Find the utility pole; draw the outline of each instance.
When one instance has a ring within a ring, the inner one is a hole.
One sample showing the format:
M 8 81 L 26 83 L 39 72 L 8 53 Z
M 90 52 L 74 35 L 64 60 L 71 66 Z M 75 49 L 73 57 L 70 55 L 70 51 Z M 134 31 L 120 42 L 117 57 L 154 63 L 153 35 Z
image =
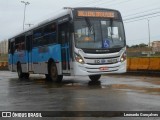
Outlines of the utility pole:
M 24 10 L 24 14 L 23 25 L 23 29 L 24 31 L 25 20 L 26 8 L 26 6 L 30 4 L 29 2 L 21 1 L 21 3 L 22 3 L 25 5 Z
M 151 20 L 147 19 L 148 23 L 148 31 L 149 43 L 149 49 L 150 47 L 150 21 Z
M 149 50 L 148 57 L 150 57 L 150 51 L 151 53 L 150 48 L 150 21 L 151 20 L 147 19 L 148 25 L 148 34 L 149 42 L 148 40 L 149 44 L 148 42 L 149 46 L 148 44 Z

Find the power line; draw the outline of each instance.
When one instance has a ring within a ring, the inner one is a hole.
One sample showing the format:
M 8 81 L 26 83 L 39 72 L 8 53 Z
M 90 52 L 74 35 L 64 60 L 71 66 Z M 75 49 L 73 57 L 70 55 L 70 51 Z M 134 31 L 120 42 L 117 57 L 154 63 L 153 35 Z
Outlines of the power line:
M 156 9 L 152 9 L 140 12 L 132 14 L 125 16 L 123 17 L 134 16 L 135 15 L 144 13 L 149 12 L 151 11 L 160 9 L 160 8 L 154 8 Z
M 89 5 L 93 6 L 92 5 L 94 6 L 96 4 L 97 6 L 97 2 L 93 2 L 92 4 L 87 4 L 84 6 Z M 111 0 L 112 1 L 107 1 L 109 3 L 113 3 L 113 1 Z M 106 1 L 104 2 L 98 4 L 104 4 Z M 99 1 L 98 0 L 98 2 L 99 2 Z
M 110 4 L 110 6 L 122 4 L 132 1 L 130 0 L 126 0 L 126 1 L 115 3 L 117 4 Z
M 140 7 L 133 9 L 132 9 L 129 11 L 128 10 L 129 9 L 123 9 L 122 11 L 126 11 L 127 10 L 128 13 L 129 12 L 133 11 L 145 8 L 150 8 L 148 7 L 154 6 L 155 8 L 155 5 L 158 5 L 159 8 L 159 1 L 158 3 L 150 4 L 146 6 L 146 4 L 144 7 L 144 5 Z
M 155 12 L 143 15 L 130 18 L 126 19 L 123 20 L 125 21 L 131 20 L 135 19 L 148 16 L 156 14 L 159 14 L 160 12 L 159 10 L 159 12 Z
M 93 1 L 95 2 L 96 3 L 97 2 L 100 0 L 97 0 L 96 1 L 96 2 L 95 1 L 95 0 L 89 0 L 90 1 L 85 2 L 81 2 L 73 4 L 70 5 L 72 6 L 77 5 L 81 5 L 82 4 L 83 6 L 84 3 L 88 5 L 91 3 L 93 3 Z
M 107 4 L 107 6 L 110 5 L 117 5 L 121 4 L 132 1 L 130 0 L 126 0 L 126 1 L 115 3 L 112 2 L 114 1 L 110 2 L 112 1 L 108 2 L 112 4 Z M 97 5 L 92 5 L 95 7 L 98 5 L 101 5 L 105 3 L 109 3 L 105 1 L 106 2 L 104 2 L 97 4 L 96 4 L 97 2 L 91 4 L 95 4 Z
M 157 16 L 146 17 L 148 18 L 143 18 L 136 20 L 134 20 L 126 22 L 124 20 L 125 23 L 129 23 L 138 21 L 143 20 L 149 18 L 159 17 L 160 15 L 155 15 Z

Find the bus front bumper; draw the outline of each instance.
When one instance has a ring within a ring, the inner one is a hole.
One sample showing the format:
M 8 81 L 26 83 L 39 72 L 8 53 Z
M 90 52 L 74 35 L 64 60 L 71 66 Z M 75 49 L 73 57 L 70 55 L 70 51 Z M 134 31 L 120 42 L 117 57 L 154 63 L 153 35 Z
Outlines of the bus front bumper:
M 126 71 L 126 61 L 122 62 L 124 63 L 119 62 L 115 64 L 105 65 L 94 65 L 82 64 L 75 62 L 73 63 L 74 69 L 74 75 L 83 75 L 81 76 L 89 75 L 108 74 L 115 73 L 119 74 L 117 73 L 125 73 Z

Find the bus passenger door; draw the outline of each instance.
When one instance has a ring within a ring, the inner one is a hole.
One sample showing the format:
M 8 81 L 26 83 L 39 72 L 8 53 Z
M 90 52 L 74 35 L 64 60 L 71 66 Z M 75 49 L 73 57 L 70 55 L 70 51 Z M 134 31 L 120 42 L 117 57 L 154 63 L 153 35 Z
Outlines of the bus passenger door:
M 33 71 L 32 66 L 32 35 L 27 35 L 26 38 L 26 47 L 27 53 L 26 51 L 27 56 L 26 54 L 27 58 L 28 68 L 28 72 L 32 72 Z
M 66 74 L 70 74 L 70 57 L 69 52 L 70 54 L 69 49 L 69 29 L 68 24 L 69 26 L 68 22 L 64 22 L 64 23 L 59 24 L 58 29 L 58 40 L 61 45 L 61 51 L 62 65 L 62 73 Z

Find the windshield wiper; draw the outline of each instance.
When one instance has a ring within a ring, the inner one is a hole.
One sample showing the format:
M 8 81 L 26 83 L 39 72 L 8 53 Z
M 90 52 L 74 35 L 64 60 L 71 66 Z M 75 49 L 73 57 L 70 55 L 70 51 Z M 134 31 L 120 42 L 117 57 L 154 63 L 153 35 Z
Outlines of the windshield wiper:
M 91 25 L 91 23 L 88 17 L 87 19 L 85 16 L 85 19 L 87 26 L 88 27 L 91 34 L 93 34 L 94 38 L 94 42 L 95 40 L 95 36 L 94 25 Z
M 110 30 L 111 38 L 111 39 L 113 43 L 113 37 L 112 39 L 113 31 L 113 19 L 111 17 L 110 22 L 111 32 Z

